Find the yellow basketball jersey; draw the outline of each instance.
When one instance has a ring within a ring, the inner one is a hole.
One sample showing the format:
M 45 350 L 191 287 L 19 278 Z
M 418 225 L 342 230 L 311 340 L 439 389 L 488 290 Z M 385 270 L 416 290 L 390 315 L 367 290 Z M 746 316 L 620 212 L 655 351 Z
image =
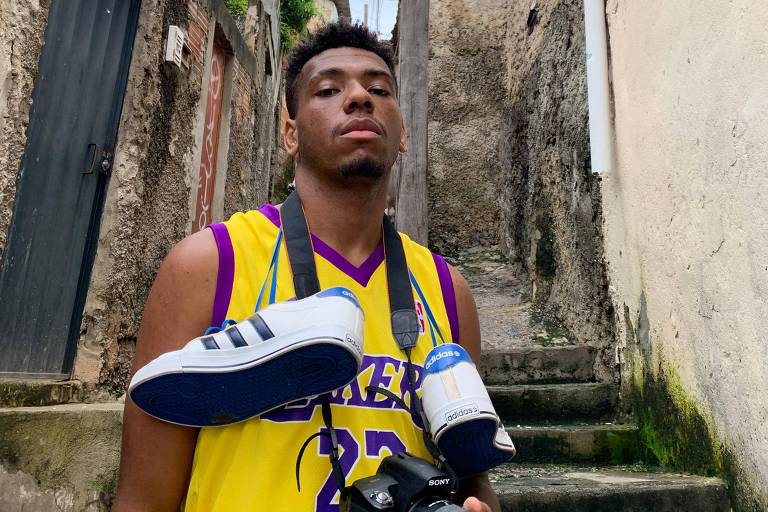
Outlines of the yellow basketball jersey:
M 338 512 L 339 494 L 332 476 L 329 458 L 330 443 L 324 435 L 314 439 L 304 453 L 299 472 L 301 491 L 296 490 L 296 462 L 298 453 L 305 440 L 325 427 L 321 414 L 319 397 L 291 403 L 245 422 L 223 427 L 204 428 L 199 432 L 185 508 L 189 512 L 251 511 L 292 512 Z M 365 391 L 367 386 L 381 386 L 410 403 L 410 389 L 406 373 L 405 356 L 392 337 L 383 244 L 359 267 L 355 267 L 321 240 L 312 236 L 320 288 L 343 286 L 353 290 L 365 312 L 364 355 L 359 376 L 348 386 L 331 394 L 330 402 L 340 447 L 340 461 L 348 485 L 358 479 L 374 475 L 383 457 L 403 451 L 431 460 L 422 440 L 422 432 L 410 415 L 385 396 Z M 295 296 L 285 244 L 275 251 L 280 230 L 279 212 L 273 205 L 265 205 L 260 210 L 236 214 L 223 224 L 211 225 L 219 250 L 219 271 L 212 324 L 218 325 L 226 320 L 241 321 L 270 303 L 288 300 Z M 421 327 L 419 341 L 412 354 L 419 388 L 425 355 L 437 343 L 457 341 L 458 327 L 453 287 L 445 260 L 401 234 Z

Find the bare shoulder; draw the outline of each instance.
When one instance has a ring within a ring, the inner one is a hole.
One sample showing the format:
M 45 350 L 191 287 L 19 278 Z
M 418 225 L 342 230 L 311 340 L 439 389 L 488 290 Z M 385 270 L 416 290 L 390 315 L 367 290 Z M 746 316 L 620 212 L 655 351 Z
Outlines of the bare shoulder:
M 174 246 L 161 265 L 147 299 L 139 332 L 133 367 L 134 372 L 159 355 L 182 346 L 192 339 L 202 334 L 211 321 L 218 269 L 218 250 L 212 232 L 206 229 L 185 238 Z M 138 510 L 178 510 L 186 491 L 193 458 L 197 430 L 159 421 L 140 411 L 127 396 L 124 415 L 119 484 L 116 502 L 113 510 L 123 512 Z
M 183 239 L 174 246 L 161 264 L 146 303 L 139 333 L 134 365 L 134 370 L 160 354 L 179 347 L 191 339 L 200 335 L 209 326 L 212 314 L 218 268 L 218 250 L 211 230 L 204 229 Z
M 459 329 L 459 342 L 469 353 L 476 365 L 479 366 L 481 347 L 480 331 L 478 315 L 475 301 L 468 283 L 461 273 L 452 265 L 448 265 L 454 289 L 456 300 Z

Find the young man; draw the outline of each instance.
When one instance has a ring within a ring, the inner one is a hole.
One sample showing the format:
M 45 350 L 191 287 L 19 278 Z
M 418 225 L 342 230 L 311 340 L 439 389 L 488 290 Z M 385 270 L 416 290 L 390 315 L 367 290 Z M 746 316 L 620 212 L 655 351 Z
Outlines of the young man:
M 286 77 L 286 98 L 290 118 L 283 127 L 286 151 L 296 159 L 296 185 L 312 236 L 320 288 L 343 285 L 355 292 L 366 314 L 363 369 L 355 382 L 330 396 L 333 421 L 342 450 L 341 461 L 347 483 L 373 475 L 384 456 L 403 450 L 430 459 L 411 416 L 388 400 L 365 391 L 367 385 L 383 386 L 398 395 L 407 388 L 405 357 L 391 336 L 382 237 L 382 218 L 386 205 L 389 174 L 398 152 L 406 151 L 406 131 L 399 111 L 390 45 L 379 42 L 367 29 L 342 23 L 323 28 L 291 52 Z M 301 491 L 297 491 L 294 477 L 296 458 L 303 441 L 324 427 L 319 400 L 302 400 L 239 424 L 199 430 L 161 422 L 142 413 L 128 398 L 126 402 L 117 512 L 180 510 L 198 511 L 253 510 L 326 512 L 338 509 L 338 497 L 328 458 L 328 443 L 319 437 L 305 453 L 300 467 Z M 173 350 L 225 319 L 240 321 L 267 304 L 267 298 L 257 305 L 262 285 L 274 282 L 276 303 L 296 296 L 284 246 L 274 265 L 270 265 L 280 227 L 279 210 L 267 204 L 259 210 L 235 215 L 228 221 L 188 237 L 175 246 L 161 266 L 146 305 L 134 362 L 134 371 L 162 353 Z M 429 308 L 434 322 L 424 316 L 419 341 L 412 355 L 419 369 L 436 339 L 461 343 L 477 363 L 480 355 L 479 325 L 475 305 L 466 281 L 440 257 L 402 236 L 408 267 L 421 288 L 415 304 L 420 314 Z M 500 511 L 500 506 L 484 474 L 461 481 L 463 509 L 475 512 Z

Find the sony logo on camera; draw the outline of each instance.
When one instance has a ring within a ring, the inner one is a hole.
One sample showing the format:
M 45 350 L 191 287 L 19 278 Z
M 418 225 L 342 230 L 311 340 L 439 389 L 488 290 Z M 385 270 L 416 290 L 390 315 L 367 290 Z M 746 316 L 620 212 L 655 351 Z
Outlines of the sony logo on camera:
M 476 404 L 471 404 L 471 405 L 458 408 L 447 412 L 445 416 L 447 423 L 450 423 L 463 417 L 478 414 L 480 410 Z
M 448 350 L 444 351 L 441 351 L 434 354 L 429 358 L 425 365 L 425 369 L 429 369 L 434 363 L 444 358 L 451 357 L 461 357 L 461 353 L 457 351 L 453 350 Z
M 450 478 L 441 478 L 439 479 L 435 479 L 431 480 L 428 482 L 428 486 L 438 486 L 449 485 L 451 482 Z

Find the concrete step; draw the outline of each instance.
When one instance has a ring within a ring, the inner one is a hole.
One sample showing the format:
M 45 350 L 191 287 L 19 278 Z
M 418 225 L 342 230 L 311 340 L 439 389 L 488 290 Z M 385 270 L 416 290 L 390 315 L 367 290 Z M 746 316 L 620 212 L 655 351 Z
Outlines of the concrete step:
M 540 463 L 544 462 L 565 463 L 585 463 L 602 465 L 635 464 L 642 461 L 642 450 L 636 425 L 620 424 L 555 425 L 551 426 L 536 425 L 530 426 L 507 424 L 507 429 L 518 451 L 514 461 L 518 463 Z
M 81 383 L 77 381 L 58 381 L 60 382 L 41 380 L 11 380 L 1 379 L 0 384 L 0 407 L 6 408 L 17 407 L 46 406 L 81 402 L 84 398 L 84 391 Z
M 719 479 L 648 471 L 637 468 L 601 468 L 562 466 L 532 466 L 509 464 L 492 470 L 490 477 L 493 487 L 499 495 L 503 512 L 729 512 L 730 507 L 725 483 Z
M 614 415 L 618 399 L 618 386 L 611 383 L 565 383 L 567 384 L 501 385 L 487 386 L 489 394 L 497 412 L 505 423 L 515 423 L 531 421 L 540 421 L 561 422 L 565 420 L 611 419 Z
M 549 347 L 539 346 L 509 347 L 504 349 L 484 349 L 481 356 L 480 373 L 486 385 L 504 385 L 533 383 L 588 382 L 595 380 L 593 368 L 596 355 L 596 348 L 585 345 L 566 345 Z
M 0 474 L 0 510 L 4 510 L 3 504 L 22 503 L 31 510 L 59 510 L 50 503 L 67 504 L 64 510 L 102 510 L 97 502 L 108 503 L 115 490 L 121 438 L 123 403 L 104 404 L 73 404 L 44 407 L 0 408 L 0 469 L 5 468 Z

